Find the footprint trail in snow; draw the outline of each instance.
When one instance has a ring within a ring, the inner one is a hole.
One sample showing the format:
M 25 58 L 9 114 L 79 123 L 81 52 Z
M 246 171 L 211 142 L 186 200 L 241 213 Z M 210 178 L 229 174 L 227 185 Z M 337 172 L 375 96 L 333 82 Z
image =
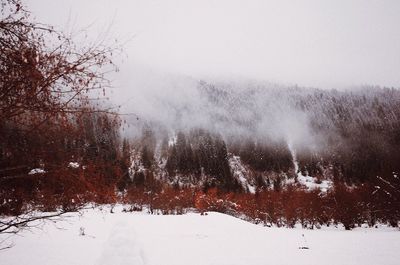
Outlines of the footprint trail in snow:
M 103 250 L 98 260 L 97 265 L 146 265 L 145 256 L 143 252 L 137 239 L 137 234 L 132 226 L 129 225 L 125 222 L 117 222 L 114 226 L 107 241 L 104 243 Z

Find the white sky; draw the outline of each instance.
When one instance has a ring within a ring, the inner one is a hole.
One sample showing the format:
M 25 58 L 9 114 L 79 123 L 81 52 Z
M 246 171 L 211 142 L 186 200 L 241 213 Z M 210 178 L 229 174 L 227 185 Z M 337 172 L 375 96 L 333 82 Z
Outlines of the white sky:
M 368 84 L 400 87 L 400 0 L 375 0 L 289 1 L 223 0 L 219 1 L 199 0 L 172 0 L 27 0 L 28 7 L 38 20 L 64 28 L 72 24 L 78 29 L 94 23 L 90 30 L 94 34 L 112 24 L 113 36 L 123 41 L 135 36 L 124 48 L 128 58 L 122 68 L 125 74 L 136 71 L 141 66 L 148 68 L 196 77 L 214 76 L 254 78 L 282 83 L 294 83 L 305 86 L 314 86 L 326 88 Z

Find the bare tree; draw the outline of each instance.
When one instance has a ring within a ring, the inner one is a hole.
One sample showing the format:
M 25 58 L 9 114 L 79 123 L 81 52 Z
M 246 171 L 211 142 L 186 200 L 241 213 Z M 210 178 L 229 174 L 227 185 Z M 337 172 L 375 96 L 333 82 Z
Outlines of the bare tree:
M 75 44 L 72 36 L 59 31 L 50 26 L 39 23 L 32 19 L 30 12 L 26 10 L 20 0 L 0 0 L 0 128 L 0 182 L 19 175 L 28 175 L 27 168 L 22 161 L 15 159 L 18 142 L 12 144 L 7 136 L 12 135 L 18 135 L 18 140 L 25 141 L 27 135 L 42 133 L 49 133 L 49 128 L 57 128 L 65 134 L 72 124 L 79 126 L 81 118 L 88 114 L 100 112 L 110 113 L 114 111 L 101 107 L 101 100 L 110 84 L 106 74 L 118 70 L 110 58 L 114 52 L 119 51 L 118 47 L 105 46 L 104 39 L 85 46 Z M 58 212 L 50 215 L 36 214 L 34 211 L 13 217 L 3 217 L 0 208 L 0 234 L 9 233 L 16 233 L 23 228 L 29 228 L 31 224 L 39 220 L 52 220 L 61 216 L 65 212 Z
M 104 77 L 108 70 L 116 70 L 110 58 L 115 48 L 106 47 L 102 41 L 86 47 L 78 47 L 73 41 L 71 37 L 53 29 L 52 27 L 30 21 L 30 13 L 24 10 L 19 0 L 2 0 L 1 8 L 0 33 L 0 124 L 13 121 L 23 125 L 28 129 L 37 128 L 43 122 L 55 117 L 59 117 L 71 113 L 93 111 L 93 107 L 90 103 L 91 90 L 105 90 L 109 85 L 109 81 Z M 32 119 L 33 114 L 36 119 Z

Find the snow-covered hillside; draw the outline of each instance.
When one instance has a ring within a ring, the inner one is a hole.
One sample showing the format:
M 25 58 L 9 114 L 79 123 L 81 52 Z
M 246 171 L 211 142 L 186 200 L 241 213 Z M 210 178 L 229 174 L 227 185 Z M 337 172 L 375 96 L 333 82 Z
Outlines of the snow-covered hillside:
M 146 265 L 228 264 L 253 265 L 260 264 L 364 264 L 376 264 L 395 265 L 400 259 L 400 232 L 393 228 L 359 228 L 352 231 L 345 231 L 340 228 L 324 228 L 320 230 L 312 230 L 277 228 L 269 228 L 252 224 L 230 216 L 218 213 L 209 213 L 205 216 L 195 213 L 177 216 L 149 215 L 145 213 L 123 213 L 121 207 L 117 207 L 112 215 L 108 210 L 88 210 L 82 215 L 74 215 L 65 221 L 54 224 L 49 222 L 39 230 L 27 231 L 18 236 L 10 238 L 16 244 L 12 249 L 0 251 L 0 265 L 56 265 L 68 264 L 87 265 L 93 264 L 106 265 Z M 2 234 L 0 241 L 5 238 Z M 310 249 L 300 249 L 306 247 Z

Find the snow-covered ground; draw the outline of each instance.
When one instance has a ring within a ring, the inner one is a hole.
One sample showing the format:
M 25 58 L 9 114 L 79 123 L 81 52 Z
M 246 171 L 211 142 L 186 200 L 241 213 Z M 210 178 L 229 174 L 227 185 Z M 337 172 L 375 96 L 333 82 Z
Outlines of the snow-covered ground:
M 298 182 L 307 187 L 307 189 L 311 190 L 314 189 L 319 189 L 323 192 L 327 192 L 333 186 L 333 182 L 330 180 L 323 180 L 319 183 L 318 183 L 316 178 L 306 175 L 307 176 L 302 175 L 300 171 L 297 175 L 298 175 Z
M 88 210 L 81 216 L 76 214 L 65 221 L 54 224 L 48 223 L 40 230 L 26 231 L 9 239 L 15 242 L 15 247 L 0 252 L 0 265 L 58 265 L 67 264 L 88 265 L 92 264 L 105 265 L 180 265 L 197 264 L 212 265 L 293 264 L 336 264 L 372 264 L 398 265 L 400 258 L 400 232 L 393 228 L 361 228 L 351 231 L 345 231 L 339 228 L 324 228 L 320 230 L 312 230 L 277 228 L 269 228 L 252 224 L 224 214 L 212 213 L 204 216 L 194 213 L 178 216 L 149 215 L 144 213 L 123 213 L 119 206 L 112 215 L 109 211 Z M 299 249 L 306 246 L 310 249 Z M 85 235 L 79 235 L 84 231 Z
M 250 183 L 249 178 L 249 173 L 247 169 L 246 169 L 239 156 L 231 156 L 229 159 L 229 163 L 233 176 L 233 177 L 237 179 L 244 189 L 244 190 L 254 194 L 255 192 L 255 186 Z

